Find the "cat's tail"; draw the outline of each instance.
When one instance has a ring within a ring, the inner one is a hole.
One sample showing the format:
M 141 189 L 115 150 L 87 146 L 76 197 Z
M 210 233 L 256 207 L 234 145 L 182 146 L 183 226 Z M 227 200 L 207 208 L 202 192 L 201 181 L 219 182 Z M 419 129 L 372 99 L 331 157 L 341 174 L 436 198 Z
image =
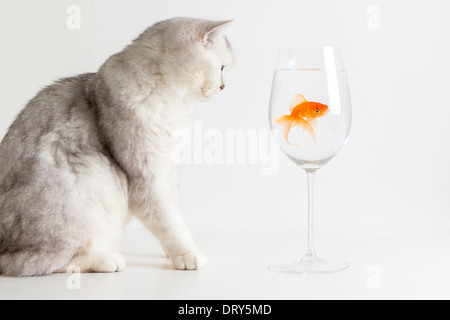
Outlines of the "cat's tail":
M 13 251 L 0 253 L 0 276 L 13 277 L 28 277 L 49 275 L 54 273 L 70 261 L 73 256 L 66 252 L 45 252 L 29 250 L 21 250 L 19 251 Z

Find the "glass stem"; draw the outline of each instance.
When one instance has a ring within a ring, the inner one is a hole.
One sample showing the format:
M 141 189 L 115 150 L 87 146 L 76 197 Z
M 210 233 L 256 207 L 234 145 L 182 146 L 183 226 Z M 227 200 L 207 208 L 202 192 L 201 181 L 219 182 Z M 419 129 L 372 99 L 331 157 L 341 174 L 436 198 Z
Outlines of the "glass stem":
M 316 253 L 314 247 L 314 181 L 316 170 L 307 170 L 308 190 L 308 248 L 306 253 L 307 257 L 315 257 Z

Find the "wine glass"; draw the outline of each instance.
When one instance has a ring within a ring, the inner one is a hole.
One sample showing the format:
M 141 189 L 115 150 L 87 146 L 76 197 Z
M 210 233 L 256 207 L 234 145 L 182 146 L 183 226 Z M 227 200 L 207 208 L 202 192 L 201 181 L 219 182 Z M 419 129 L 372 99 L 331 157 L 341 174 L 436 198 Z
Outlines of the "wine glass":
M 340 50 L 333 47 L 305 48 L 290 47 L 284 47 L 280 51 L 278 64 L 274 74 L 270 104 L 269 118 L 272 131 L 281 149 L 293 162 L 306 171 L 308 183 L 308 248 L 304 257 L 290 263 L 283 263 L 271 266 L 271 270 L 279 272 L 304 273 L 329 273 L 343 270 L 349 267 L 347 263 L 326 260 L 317 256 L 314 245 L 313 196 L 314 179 L 316 171 L 333 159 L 344 145 L 349 137 L 352 117 L 350 93 L 346 74 Z

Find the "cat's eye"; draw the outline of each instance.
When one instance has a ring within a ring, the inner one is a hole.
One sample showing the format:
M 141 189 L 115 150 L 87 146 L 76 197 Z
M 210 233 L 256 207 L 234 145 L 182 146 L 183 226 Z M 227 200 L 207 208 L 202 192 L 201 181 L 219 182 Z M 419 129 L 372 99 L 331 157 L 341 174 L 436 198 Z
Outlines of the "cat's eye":
M 224 71 L 225 67 L 224 64 L 221 68 L 221 71 Z

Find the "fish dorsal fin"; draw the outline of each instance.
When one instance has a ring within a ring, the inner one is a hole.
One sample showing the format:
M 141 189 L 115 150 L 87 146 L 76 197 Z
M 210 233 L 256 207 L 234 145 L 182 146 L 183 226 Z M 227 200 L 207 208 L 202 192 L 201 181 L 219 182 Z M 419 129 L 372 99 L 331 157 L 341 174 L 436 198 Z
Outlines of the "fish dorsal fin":
M 306 101 L 308 101 L 302 96 L 304 95 L 299 94 L 295 94 L 290 106 L 290 111 L 292 112 L 293 109 L 298 105 Z

